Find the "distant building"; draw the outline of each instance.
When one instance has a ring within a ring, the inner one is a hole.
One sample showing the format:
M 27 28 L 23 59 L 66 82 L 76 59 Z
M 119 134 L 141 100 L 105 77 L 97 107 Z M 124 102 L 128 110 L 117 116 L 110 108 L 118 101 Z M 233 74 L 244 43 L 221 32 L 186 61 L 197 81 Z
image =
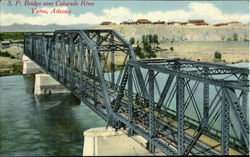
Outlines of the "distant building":
M 242 23 L 237 21 L 231 21 L 233 22 L 230 22 L 227 24 L 232 26 L 235 25 L 242 25 Z
M 166 24 L 171 25 L 173 26 L 174 25 L 180 25 L 180 22 L 169 22 Z
M 113 24 L 109 21 L 105 21 L 100 24 L 101 25 L 109 25 Z
M 187 22 L 181 22 L 180 25 L 187 25 L 189 23 Z
M 163 24 L 164 26 L 165 22 L 166 21 L 157 21 L 152 24 Z
M 217 27 L 221 26 L 228 26 L 228 23 L 219 23 L 217 24 L 212 25 Z
M 11 47 L 10 46 L 10 41 L 1 41 L 2 50 L 3 49 Z
M 205 26 L 210 25 L 203 20 L 188 20 L 188 24 L 186 25 L 192 25 L 201 26 Z
M 147 19 L 139 19 L 135 22 L 137 22 L 137 24 L 152 24 L 152 22 Z
M 126 25 L 136 25 L 138 23 L 134 21 L 123 21 L 123 22 L 119 24 L 124 25 L 122 24 Z

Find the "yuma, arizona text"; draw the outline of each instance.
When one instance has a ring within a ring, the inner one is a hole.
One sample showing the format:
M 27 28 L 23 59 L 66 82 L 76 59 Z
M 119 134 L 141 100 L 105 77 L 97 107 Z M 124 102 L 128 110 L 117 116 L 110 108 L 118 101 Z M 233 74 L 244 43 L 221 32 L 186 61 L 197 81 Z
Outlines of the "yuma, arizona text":
M 59 9 L 54 8 L 50 11 L 49 11 L 46 9 L 42 9 L 32 8 L 32 13 L 41 14 L 50 14 L 48 13 L 53 14 L 70 14 L 71 12 L 71 10 Z

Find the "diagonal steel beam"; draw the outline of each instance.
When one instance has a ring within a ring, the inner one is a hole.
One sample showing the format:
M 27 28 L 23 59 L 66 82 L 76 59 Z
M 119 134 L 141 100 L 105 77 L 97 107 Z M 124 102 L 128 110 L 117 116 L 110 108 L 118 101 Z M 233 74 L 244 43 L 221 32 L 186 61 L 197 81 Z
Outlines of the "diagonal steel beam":
M 240 126 L 240 131 L 242 134 L 245 142 L 248 148 L 249 146 L 249 123 L 241 107 L 238 99 L 234 90 L 235 89 L 231 89 L 225 88 L 224 90 L 225 96 L 228 101 L 228 102 L 232 108 L 236 118 Z
M 173 81 L 174 77 L 173 75 L 169 75 L 168 79 L 161 94 L 157 105 L 156 110 L 160 110 L 164 100 L 165 100 L 167 94 L 170 88 Z

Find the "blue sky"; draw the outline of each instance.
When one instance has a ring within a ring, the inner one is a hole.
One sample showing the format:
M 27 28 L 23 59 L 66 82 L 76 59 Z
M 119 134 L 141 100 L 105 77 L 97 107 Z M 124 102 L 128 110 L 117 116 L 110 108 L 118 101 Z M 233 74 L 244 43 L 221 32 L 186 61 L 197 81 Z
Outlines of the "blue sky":
M 237 21 L 248 23 L 249 15 L 249 1 L 103 1 L 92 1 L 88 0 L 88 2 L 95 2 L 95 5 L 86 7 L 80 6 L 76 6 L 72 7 L 68 6 L 55 6 L 49 7 L 41 6 L 36 8 L 32 6 L 26 7 L 23 6 L 24 0 L 20 0 L 22 5 L 22 6 L 7 6 L 8 0 L 4 0 L 0 3 L 1 11 L 1 25 L 9 25 L 14 23 L 18 23 L 22 24 L 25 23 L 46 25 L 51 23 L 64 24 L 80 24 L 85 23 L 94 24 L 98 24 L 103 21 L 110 21 L 119 23 L 125 20 L 136 20 L 139 18 L 147 18 L 153 21 L 161 20 L 170 21 L 186 21 L 189 19 L 203 19 L 212 24 L 220 22 Z M 71 14 L 50 14 L 53 8 L 64 10 L 71 10 Z M 41 14 L 33 13 L 31 8 L 35 8 L 38 10 L 47 10 L 49 14 Z M 54 2 L 58 0 L 36 0 L 38 2 Z M 72 2 L 75 0 L 67 0 L 66 1 Z M 79 3 L 83 0 L 76 0 Z M 17 0 L 11 0 L 14 2 Z M 33 2 L 34 0 L 28 0 Z

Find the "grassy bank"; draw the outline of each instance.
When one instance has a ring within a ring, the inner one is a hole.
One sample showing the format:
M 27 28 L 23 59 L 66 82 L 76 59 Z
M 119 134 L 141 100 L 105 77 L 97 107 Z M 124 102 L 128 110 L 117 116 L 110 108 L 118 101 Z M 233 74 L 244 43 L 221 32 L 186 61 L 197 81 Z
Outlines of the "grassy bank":
M 22 74 L 22 68 L 23 64 L 21 58 L 22 60 L 23 50 L 21 47 L 15 46 L 11 46 L 10 48 L 4 49 L 3 50 L 0 46 L 0 76 L 18 75 Z
M 23 65 L 22 63 L 16 63 L 7 67 L 0 67 L 0 76 L 4 76 L 17 75 L 22 75 Z
M 24 34 L 26 33 L 22 32 L 1 32 L 0 35 L 0 40 L 3 41 L 8 41 L 18 43 L 23 43 L 24 39 Z

